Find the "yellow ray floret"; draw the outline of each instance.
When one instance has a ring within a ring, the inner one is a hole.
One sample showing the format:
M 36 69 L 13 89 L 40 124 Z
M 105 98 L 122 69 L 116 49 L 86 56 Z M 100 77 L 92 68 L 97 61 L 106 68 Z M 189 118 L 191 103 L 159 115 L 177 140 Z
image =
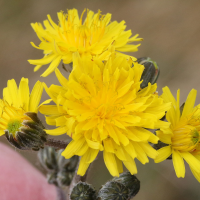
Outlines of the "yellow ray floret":
M 184 159 L 188 163 L 190 167 L 192 172 L 198 181 L 200 182 L 200 147 L 199 143 L 200 139 L 200 104 L 194 107 L 197 91 L 193 89 L 190 92 L 184 105 L 180 108 L 179 102 L 180 96 L 180 90 L 177 91 L 177 101 L 173 96 L 170 91 L 168 87 L 164 87 L 163 90 L 163 94 L 162 96 L 165 102 L 172 102 L 172 108 L 167 112 L 166 117 L 167 121 L 171 123 L 170 128 L 162 128 L 161 130 L 157 131 L 157 135 L 161 141 L 169 145 L 160 149 L 159 154 L 155 161 L 157 163 L 162 161 L 169 157 L 172 153 L 172 158 L 175 171 L 178 178 L 182 177 L 183 179 L 185 176 L 185 170 Z
M 134 52 L 138 50 L 139 44 L 135 45 L 129 43 L 140 41 L 142 40 L 142 38 L 138 38 L 138 34 L 132 37 L 130 36 L 132 35 L 131 30 L 125 31 L 126 26 L 124 21 L 119 23 L 115 21 L 110 22 L 111 18 L 111 14 L 101 15 L 101 11 L 99 11 L 95 15 L 93 11 L 87 10 L 85 19 L 83 22 L 83 16 L 86 10 L 84 10 L 80 18 L 76 9 L 71 9 L 73 10 L 68 10 L 68 13 L 58 12 L 58 17 L 59 21 L 58 26 L 51 18 L 49 14 L 47 17 L 49 19 L 44 21 L 44 27 L 39 23 L 33 23 L 31 24 L 38 37 L 42 41 L 38 47 L 33 43 L 31 43 L 33 47 L 38 49 L 43 50 L 45 56 L 41 59 L 37 60 L 29 60 L 30 64 L 37 65 L 34 70 L 35 72 L 44 65 L 51 63 L 47 70 L 41 75 L 46 77 L 56 69 L 61 61 L 66 64 L 73 62 L 73 53 L 78 51 L 81 56 L 87 56 L 91 58 L 98 56 L 100 56 L 102 60 L 107 60 L 110 54 L 109 51 L 107 51 L 111 44 L 115 44 L 116 51 L 120 54 L 125 55 L 119 52 Z
M 6 130 L 7 130 L 14 135 L 12 136 L 15 137 L 15 132 L 16 132 L 23 121 L 26 120 L 31 119 L 24 113 L 28 112 L 32 112 L 37 113 L 38 111 L 38 105 L 40 101 L 43 90 L 43 86 L 41 82 L 39 81 L 36 83 L 30 95 L 29 90 L 28 79 L 22 77 L 19 87 L 19 89 L 14 79 L 10 80 L 8 80 L 7 87 L 3 89 L 3 99 L 0 99 L 0 135 L 4 134 Z
M 47 130 L 47 134 L 57 135 L 66 133 L 73 139 L 62 154 L 65 158 L 69 158 L 75 155 L 82 156 L 77 174 L 84 175 L 89 165 L 96 157 L 99 151 L 103 151 L 104 159 L 106 165 L 110 173 L 114 176 L 118 176 L 123 171 L 122 162 L 132 174 L 138 173 L 134 159 L 136 158 L 143 164 L 149 162 L 148 157 L 155 158 L 157 153 L 148 142 L 157 143 L 158 137 L 146 129 L 169 128 L 169 123 L 159 120 L 164 116 L 166 111 L 170 108 L 171 103 L 163 103 L 163 99 L 159 97 L 156 91 L 157 86 L 149 83 L 148 87 L 141 89 L 140 87 L 141 81 L 140 80 L 144 67 L 136 63 L 121 56 L 115 57 L 114 53 L 106 62 L 97 60 L 91 61 L 88 57 L 81 58 L 77 53 L 74 58 L 74 69 L 70 75 L 68 80 L 56 69 L 56 75 L 62 86 L 57 86 L 53 85 L 48 89 L 45 85 L 45 89 L 56 105 L 43 105 L 39 111 L 46 115 L 46 120 L 48 124 L 58 126 L 53 130 Z

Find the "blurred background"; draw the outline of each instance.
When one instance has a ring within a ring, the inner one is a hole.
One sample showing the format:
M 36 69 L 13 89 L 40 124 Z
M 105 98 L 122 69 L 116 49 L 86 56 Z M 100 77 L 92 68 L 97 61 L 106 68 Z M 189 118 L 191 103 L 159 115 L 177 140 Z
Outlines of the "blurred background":
M 139 33 L 140 37 L 144 38 L 138 52 L 131 54 L 137 57 L 149 56 L 157 62 L 160 67 L 161 73 L 158 82 L 158 90 L 161 95 L 162 87 L 167 85 L 175 96 L 177 89 L 181 88 L 181 101 L 183 102 L 192 88 L 199 89 L 200 81 L 200 64 L 199 60 L 200 54 L 200 1 L 196 0 L 192 0 L 188 1 L 184 0 L 145 0 L 141 1 L 137 0 L 42 0 L 28 0 L 0 0 L 0 86 L 0 92 L 7 84 L 7 80 L 14 78 L 19 84 L 21 77 L 29 78 L 31 89 L 38 79 L 45 82 L 49 86 L 51 83 L 58 84 L 54 73 L 44 79 L 40 77 L 46 68 L 44 65 L 37 73 L 33 73 L 34 66 L 27 62 L 28 59 L 38 59 L 43 57 L 43 53 L 30 45 L 31 41 L 38 45 L 39 40 L 29 24 L 32 22 L 41 22 L 47 18 L 47 14 L 50 14 L 53 20 L 58 22 L 56 13 L 61 10 L 66 11 L 68 9 L 77 8 L 80 14 L 85 7 L 97 12 L 99 8 L 103 14 L 112 13 L 112 21 L 116 20 L 119 22 L 125 19 L 127 26 L 127 30 L 131 29 L 133 34 Z M 185 179 L 178 179 L 175 175 L 174 169 L 171 160 L 156 164 L 152 161 L 144 166 L 137 161 L 138 172 L 137 176 L 141 182 L 141 190 L 134 199 L 139 200 L 175 200 L 179 199 L 184 200 L 195 200 L 200 199 L 199 183 L 195 179 L 187 166 Z M 102 156 L 95 161 L 88 179 L 97 189 L 104 183 L 111 178 L 102 161 Z M 35 152 L 19 152 L 31 162 L 37 168 L 41 170 L 36 159 L 37 155 Z M 197 97 L 197 103 L 200 103 L 200 90 Z M 0 141 L 7 143 L 4 137 L 0 137 Z M 47 95 L 43 94 L 43 100 L 47 99 Z

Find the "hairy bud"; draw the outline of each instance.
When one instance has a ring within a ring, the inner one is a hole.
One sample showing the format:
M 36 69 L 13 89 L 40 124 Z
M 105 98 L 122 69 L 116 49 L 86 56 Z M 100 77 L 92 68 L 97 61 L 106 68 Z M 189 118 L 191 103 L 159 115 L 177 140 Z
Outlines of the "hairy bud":
M 37 151 L 41 148 L 43 148 L 46 141 L 47 135 L 45 131 L 44 132 L 44 127 L 38 117 L 36 113 L 28 112 L 26 112 L 24 117 L 21 118 L 23 119 L 18 119 L 12 120 L 8 123 L 8 127 L 5 131 L 5 135 L 8 141 L 14 146 L 19 149 L 24 150 L 32 150 L 30 149 Z
M 97 199 L 95 198 L 96 194 L 95 196 L 95 190 L 91 187 L 92 186 L 84 182 L 79 182 L 73 189 L 71 193 L 70 198 L 72 200 L 93 200 Z
M 150 58 L 146 57 L 141 57 L 143 58 L 139 58 L 137 61 L 139 64 L 144 65 L 144 69 L 143 73 L 141 77 L 141 81 L 142 79 L 143 81 L 141 84 L 141 88 L 144 88 L 148 86 L 148 83 L 155 84 L 157 80 L 160 72 L 159 68 L 156 62 L 152 61 Z
M 136 176 L 130 174 L 130 172 L 125 172 L 119 175 L 121 176 L 117 177 L 116 177 L 112 180 L 115 181 L 119 182 L 125 185 L 129 190 L 129 198 L 130 198 L 134 197 L 139 191 L 140 189 L 140 182 L 136 177 Z
M 108 182 L 104 185 L 103 186 L 98 193 L 97 198 L 97 200 L 128 200 L 129 198 L 129 191 L 128 187 L 127 187 L 123 184 L 119 182 L 115 181 L 111 181 L 109 182 Z
M 57 157 L 57 153 L 54 148 L 50 147 L 45 147 L 45 148 L 40 150 L 38 154 L 38 157 L 41 164 L 46 171 L 58 171 Z
M 78 158 L 77 156 L 73 156 L 73 157 L 69 159 L 65 159 L 61 154 L 63 150 L 56 151 L 54 148 L 50 147 L 44 147 L 46 148 L 40 150 L 38 154 L 38 157 L 40 162 L 42 166 L 47 172 L 47 177 L 48 181 L 50 184 L 54 184 L 60 186 L 66 186 L 70 185 L 71 181 L 73 178 L 75 171 L 76 166 L 78 162 Z

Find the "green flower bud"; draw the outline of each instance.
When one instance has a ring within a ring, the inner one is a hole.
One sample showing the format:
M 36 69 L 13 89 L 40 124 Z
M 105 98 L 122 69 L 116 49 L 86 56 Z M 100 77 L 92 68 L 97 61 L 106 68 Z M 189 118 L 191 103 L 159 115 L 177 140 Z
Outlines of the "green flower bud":
M 71 181 L 73 178 L 75 172 L 76 166 L 78 162 L 78 156 L 73 156 L 73 157 L 69 159 L 65 159 L 61 154 L 63 150 L 59 150 L 57 151 L 52 147 L 44 147 L 46 148 L 40 150 L 38 154 L 38 157 L 40 162 L 42 166 L 47 172 L 47 178 L 50 184 L 51 183 L 57 185 L 61 187 L 70 185 Z
M 53 171 L 57 172 L 58 171 L 57 156 L 56 158 L 57 154 L 57 153 L 54 148 L 50 147 L 45 147 L 45 148 L 40 150 L 38 154 L 38 157 L 41 164 L 43 168 L 47 171 Z
M 71 193 L 70 198 L 72 200 L 94 200 L 96 199 L 95 190 L 91 187 L 92 186 L 84 182 L 79 182 L 73 189 Z
M 47 180 L 49 184 L 53 184 L 57 186 L 58 186 L 57 179 L 57 173 L 55 172 L 49 172 L 47 175 Z
M 127 187 L 123 184 L 119 182 L 113 181 L 109 181 L 111 182 L 108 182 L 104 185 L 103 186 L 98 193 L 97 198 L 97 200 L 128 200 L 129 198 L 129 192 L 130 194 L 128 187 Z
M 112 180 L 115 181 L 119 182 L 123 184 L 128 188 L 129 188 L 129 198 L 132 198 L 133 197 L 139 192 L 140 188 L 140 182 L 136 177 L 136 176 L 130 174 L 130 172 L 125 172 L 119 175 L 121 176 L 117 177 L 116 177 Z
M 155 84 L 157 80 L 160 73 L 159 67 L 158 67 L 157 63 L 151 60 L 150 58 L 146 57 L 141 57 L 143 58 L 139 58 L 137 61 L 139 64 L 144 65 L 144 69 L 143 73 L 141 77 L 141 81 L 142 79 L 143 81 L 141 84 L 141 88 L 144 88 L 148 86 L 148 83 Z
M 57 174 L 57 179 L 56 179 L 59 186 L 69 186 L 74 176 L 74 171 L 73 173 L 65 171 L 59 171 Z
M 43 148 L 46 141 L 47 135 L 45 131 L 43 130 L 44 128 L 36 113 L 27 112 L 23 118 L 18 120 L 19 119 L 12 120 L 8 123 L 7 130 L 5 130 L 5 135 L 8 141 L 14 146 L 19 149 L 24 150 L 32 150 L 30 149 L 37 151 L 41 148 Z
M 57 161 L 59 168 L 60 169 L 64 170 L 68 172 L 74 172 L 79 159 L 79 157 L 78 156 L 74 156 L 69 159 L 65 159 L 61 154 L 64 150 L 62 149 L 58 151 L 57 152 Z

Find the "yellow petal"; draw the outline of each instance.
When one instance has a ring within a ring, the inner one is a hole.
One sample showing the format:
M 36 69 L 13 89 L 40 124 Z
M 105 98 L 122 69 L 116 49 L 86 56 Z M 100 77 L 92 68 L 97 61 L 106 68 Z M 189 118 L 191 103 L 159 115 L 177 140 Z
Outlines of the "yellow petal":
M 90 148 L 95 149 L 102 149 L 102 147 L 101 143 L 97 142 L 91 140 L 86 138 L 87 143 Z
M 111 138 L 106 138 L 108 139 L 103 140 L 105 151 L 112 153 L 114 153 L 114 148 L 113 143 Z
M 34 72 L 38 71 L 43 65 L 38 65 L 34 67 Z
M 121 159 L 120 161 L 115 155 L 115 158 L 117 165 L 119 173 L 123 173 L 123 167 Z
M 22 78 L 19 86 L 19 94 L 21 98 L 21 102 L 22 104 L 21 106 L 26 110 L 24 111 L 28 111 L 29 107 L 29 95 L 30 97 L 29 90 L 28 79 Z
M 57 54 L 52 54 L 48 55 L 47 56 L 45 55 L 42 59 L 34 60 L 28 60 L 29 63 L 35 65 L 45 65 L 49 63 L 54 59 L 55 59 L 56 55 Z
M 57 136 L 55 135 L 61 135 L 67 133 L 68 130 L 66 126 L 62 126 L 64 127 L 60 127 L 55 129 L 49 130 L 45 130 L 47 134 L 53 135 Z
M 139 144 L 145 152 L 146 153 L 148 157 L 153 158 L 153 159 L 156 158 L 157 154 L 158 156 L 158 152 L 148 143 L 144 143 L 143 142 L 139 143 Z
M 120 145 L 118 137 L 115 131 L 116 130 L 114 130 L 112 125 L 107 124 L 105 127 L 107 130 L 110 136 L 116 143 L 116 144 Z
M 6 133 L 2 130 L 0 130 L 0 136 L 4 135 Z
M 137 157 L 137 155 L 134 147 L 130 141 L 129 144 L 123 148 L 126 150 L 126 151 L 133 159 Z
M 46 71 L 40 76 L 45 77 L 47 76 L 55 70 L 55 68 L 57 68 L 61 61 L 61 56 L 57 56 L 51 63 Z
M 11 101 L 13 106 L 17 107 L 19 106 L 18 95 L 18 90 L 17 85 L 14 79 L 10 80 L 9 79 L 7 85 L 9 86 L 7 86 L 11 99 Z
M 160 138 L 158 139 L 164 143 L 169 144 L 173 143 L 171 141 L 171 136 L 172 138 L 171 134 L 165 134 L 165 132 L 161 131 L 156 131 L 156 135 Z
M 196 98 L 197 92 L 196 90 L 192 89 L 189 94 L 185 103 L 181 118 L 183 118 L 187 116 L 188 114 L 192 113 Z
M 97 149 L 93 149 L 89 148 L 89 152 L 84 154 L 85 155 L 86 154 L 87 155 L 87 159 L 85 161 L 86 163 L 90 163 L 94 161 L 97 156 L 99 152 L 99 150 Z
M 172 157 L 173 163 L 177 177 L 180 178 L 180 177 L 184 178 L 185 176 L 185 167 L 184 162 L 182 156 L 178 151 L 172 150 Z
M 132 175 L 135 174 L 137 174 L 137 168 L 135 162 L 132 158 L 129 158 L 128 161 L 123 161 L 123 162 L 125 166 L 129 171 Z
M 190 167 L 191 170 L 194 176 L 198 181 L 199 183 L 200 181 L 200 173 L 198 173 L 193 169 Z
M 168 146 L 164 147 L 158 150 L 157 152 L 159 153 L 157 157 L 154 159 L 155 163 L 157 163 L 161 162 L 165 160 L 172 154 L 171 147 L 172 146 Z
M 42 114 L 49 115 L 59 115 L 60 114 L 58 110 L 57 105 L 43 105 L 41 106 L 40 106 L 39 110 Z
M 126 153 L 124 149 L 123 150 L 122 146 L 120 146 L 115 143 L 113 143 L 114 147 L 115 155 L 121 160 L 126 160 L 127 158 L 126 157 Z
M 10 105 L 12 105 L 12 99 L 9 92 L 8 88 L 7 87 L 3 89 L 3 99 Z
M 149 161 L 149 160 L 146 154 L 139 144 L 140 143 L 134 142 L 133 141 L 133 145 L 137 154 L 137 157 L 136 158 L 143 164 L 150 162 Z
M 112 176 L 116 176 L 119 177 L 118 165 L 117 164 L 115 157 L 113 153 L 110 153 L 105 151 L 103 152 L 104 160 L 105 164 L 109 171 Z
M 55 71 L 57 77 L 60 83 L 63 87 L 67 88 L 67 86 L 68 80 L 63 76 L 59 70 L 59 69 L 56 68 Z
M 80 149 L 76 151 L 76 155 L 81 156 L 83 156 L 85 154 L 89 147 L 87 144 L 87 142 L 84 142 L 84 143 L 81 149 Z
M 36 84 L 35 84 L 30 96 L 29 109 L 30 112 L 37 112 L 38 106 L 41 99 L 42 94 L 43 90 L 43 86 L 41 82 L 39 81 L 37 81 Z
M 75 156 L 77 151 L 78 152 L 81 148 L 83 148 L 84 143 L 85 145 L 85 140 L 83 137 L 78 140 L 77 141 L 73 140 L 68 144 L 66 148 L 62 153 L 61 155 L 65 157 L 67 159 L 71 158 L 74 154 Z
M 190 167 L 194 169 L 197 173 L 200 173 L 200 161 L 196 158 L 191 153 L 187 152 L 181 152 L 181 155 L 189 165 Z
M 56 124 L 55 117 L 45 117 L 47 125 L 48 124 L 49 125 L 56 126 Z
M 77 173 L 78 175 L 83 176 L 86 172 L 89 166 L 89 165 L 90 164 L 85 162 L 85 157 L 88 155 L 84 154 L 81 158 L 79 165 L 79 167 Z

